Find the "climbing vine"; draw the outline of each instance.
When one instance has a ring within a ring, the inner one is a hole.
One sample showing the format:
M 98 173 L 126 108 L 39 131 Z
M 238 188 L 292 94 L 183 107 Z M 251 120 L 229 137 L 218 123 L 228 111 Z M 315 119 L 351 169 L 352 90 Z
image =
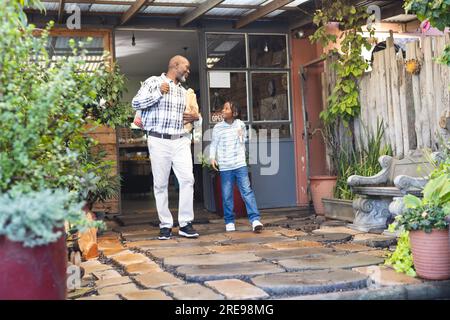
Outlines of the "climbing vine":
M 350 0 L 324 0 L 322 9 L 316 11 L 312 22 L 318 27 L 314 34 L 310 36 L 310 40 L 315 43 L 320 43 L 323 47 L 340 42 L 340 49 L 335 48 L 331 49 L 326 53 L 329 55 L 337 54 L 338 58 L 332 66 L 336 72 L 336 84 L 331 94 L 328 99 L 328 108 L 322 112 L 320 116 L 325 123 L 329 123 L 339 118 L 347 125 L 349 121 L 359 114 L 360 106 L 358 88 L 358 80 L 363 74 L 368 67 L 368 63 L 361 54 L 364 46 L 367 50 L 371 50 L 371 44 L 368 38 L 363 36 L 363 27 L 367 22 L 370 15 L 366 12 L 366 6 L 357 7 L 351 4 Z M 342 31 L 339 36 L 334 35 L 327 32 L 327 26 L 336 21 Z M 370 36 L 374 35 L 374 30 L 369 26 L 367 30 Z
M 415 13 L 420 21 L 427 21 L 434 27 L 440 30 L 440 31 L 444 31 L 446 27 L 450 27 L 450 0 L 405 0 L 404 7 L 407 12 Z M 445 65 L 450 66 L 450 45 L 447 45 L 442 56 L 437 59 L 438 62 Z

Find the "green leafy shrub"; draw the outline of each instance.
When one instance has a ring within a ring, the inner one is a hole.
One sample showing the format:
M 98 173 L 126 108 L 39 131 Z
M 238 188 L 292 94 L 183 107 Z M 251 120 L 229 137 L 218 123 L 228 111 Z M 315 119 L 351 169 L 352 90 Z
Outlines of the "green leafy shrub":
M 397 243 L 396 250 L 386 259 L 385 264 L 391 266 L 398 272 L 404 273 L 410 276 L 416 277 L 416 273 L 414 267 L 411 249 L 410 247 L 409 232 L 407 231 L 402 231 L 399 236 Z
M 32 247 L 40 245 L 44 245 L 55 241 L 61 237 L 65 221 L 70 221 L 77 224 L 81 230 L 88 225 L 81 210 L 82 203 L 78 201 L 77 195 L 64 190 L 51 190 L 47 189 L 42 191 L 34 191 L 25 193 L 11 191 L 0 195 L 0 236 L 5 236 L 12 241 L 22 242 L 27 247 Z

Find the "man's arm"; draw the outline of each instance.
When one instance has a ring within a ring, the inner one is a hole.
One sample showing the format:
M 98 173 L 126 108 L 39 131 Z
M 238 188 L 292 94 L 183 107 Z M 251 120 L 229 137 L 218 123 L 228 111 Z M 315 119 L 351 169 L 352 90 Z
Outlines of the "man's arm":
M 159 87 L 159 82 L 157 81 L 157 77 L 151 77 L 144 82 L 141 87 L 137 94 L 132 101 L 132 107 L 136 110 L 144 110 L 150 108 L 155 105 L 159 102 L 163 95 Z

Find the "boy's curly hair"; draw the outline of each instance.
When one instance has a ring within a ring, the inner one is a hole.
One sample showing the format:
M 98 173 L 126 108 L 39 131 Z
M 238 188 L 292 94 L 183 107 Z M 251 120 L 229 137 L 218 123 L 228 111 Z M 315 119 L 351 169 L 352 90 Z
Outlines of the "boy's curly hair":
M 231 104 L 230 105 L 231 111 L 232 109 L 233 118 L 238 119 L 240 119 L 241 115 L 241 109 L 240 107 L 235 101 L 231 100 L 227 100 L 224 102 L 224 106 L 227 103 Z

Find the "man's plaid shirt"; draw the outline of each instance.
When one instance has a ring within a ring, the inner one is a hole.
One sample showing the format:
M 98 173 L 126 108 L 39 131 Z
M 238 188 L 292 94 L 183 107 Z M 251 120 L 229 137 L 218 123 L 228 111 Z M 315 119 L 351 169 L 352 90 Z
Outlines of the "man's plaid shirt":
M 180 83 L 176 84 L 163 73 L 160 77 L 153 76 L 145 80 L 137 94 L 132 101 L 132 107 L 136 110 L 140 111 L 144 130 L 165 134 L 184 134 L 183 114 L 186 107 L 186 89 L 182 87 Z M 166 94 L 162 94 L 160 90 L 160 85 L 164 82 L 169 83 L 170 91 Z

